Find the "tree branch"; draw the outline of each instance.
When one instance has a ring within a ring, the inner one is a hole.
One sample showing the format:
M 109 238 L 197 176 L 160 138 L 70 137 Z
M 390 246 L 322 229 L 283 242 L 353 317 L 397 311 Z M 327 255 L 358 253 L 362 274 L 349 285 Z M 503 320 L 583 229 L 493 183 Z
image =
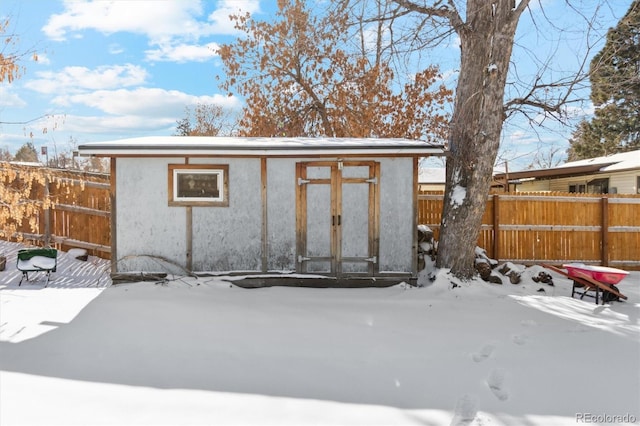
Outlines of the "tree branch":
M 548 113 L 556 119 L 561 122 L 565 121 L 562 116 L 564 112 L 563 107 L 571 103 L 580 102 L 580 99 L 571 99 L 577 90 L 582 88 L 581 83 L 586 82 L 589 78 L 589 55 L 595 42 L 587 45 L 586 53 L 582 56 L 577 70 L 564 78 L 556 80 L 551 83 L 541 83 L 542 76 L 549 67 L 550 57 L 546 63 L 541 65 L 539 72 L 526 94 L 522 96 L 515 97 L 505 103 L 504 107 L 505 115 L 509 116 L 516 112 L 524 112 L 518 107 L 530 107 Z M 588 19 L 583 16 L 587 24 L 586 40 L 590 40 L 590 36 L 594 27 L 593 25 L 596 18 L 595 13 L 592 18 Z M 518 7 L 529 2 L 529 0 L 523 0 Z
M 458 33 L 464 29 L 465 25 L 456 8 L 453 0 L 447 0 L 447 4 L 443 4 L 443 0 L 438 0 L 431 6 L 422 6 L 408 0 L 392 0 L 397 4 L 409 11 L 416 12 L 423 15 L 427 15 L 433 17 L 439 17 L 447 19 L 454 30 Z
M 52 116 L 51 114 L 47 114 L 25 121 L 16 121 L 12 122 L 8 121 L 0 121 L 0 124 L 9 125 L 22 125 L 31 123 L 39 120 L 44 118 L 48 118 Z

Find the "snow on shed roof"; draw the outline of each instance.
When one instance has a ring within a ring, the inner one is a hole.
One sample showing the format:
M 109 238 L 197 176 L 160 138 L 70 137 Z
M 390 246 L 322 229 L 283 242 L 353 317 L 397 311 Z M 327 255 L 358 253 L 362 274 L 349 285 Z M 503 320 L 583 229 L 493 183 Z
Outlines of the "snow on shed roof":
M 203 155 L 270 156 L 335 155 L 359 154 L 364 155 L 444 155 L 444 146 L 422 141 L 403 139 L 350 138 L 327 138 L 237 137 L 175 136 L 150 136 L 144 137 L 102 142 L 82 143 L 78 148 L 80 156 L 134 156 Z

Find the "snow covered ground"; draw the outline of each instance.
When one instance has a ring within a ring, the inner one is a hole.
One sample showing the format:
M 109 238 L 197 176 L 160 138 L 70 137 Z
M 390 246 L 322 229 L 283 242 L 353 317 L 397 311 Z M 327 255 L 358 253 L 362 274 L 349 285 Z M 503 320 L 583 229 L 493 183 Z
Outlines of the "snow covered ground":
M 631 273 L 618 287 L 630 299 L 597 306 L 592 299 L 572 299 L 570 282 L 553 273 L 555 287 L 530 280 L 541 269 L 527 268 L 522 284 L 489 284 L 479 281 L 455 286 L 444 270 L 425 288 L 397 287 L 363 289 L 320 289 L 279 287 L 245 290 L 219 278 L 178 278 L 162 283 L 109 284 L 104 273 L 106 263 L 94 258 L 82 263 L 60 252 L 59 268 L 46 289 L 38 277 L 20 287 L 14 259 L 9 256 L 7 270 L 0 273 L 0 424 L 86 425 L 237 424 L 307 425 L 555 425 L 637 423 L 640 419 L 640 271 Z

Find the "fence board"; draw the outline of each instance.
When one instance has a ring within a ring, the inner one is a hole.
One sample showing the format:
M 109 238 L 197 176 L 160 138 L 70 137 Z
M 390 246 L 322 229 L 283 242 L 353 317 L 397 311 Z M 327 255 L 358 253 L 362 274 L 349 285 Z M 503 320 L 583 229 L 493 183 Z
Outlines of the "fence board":
M 46 185 L 34 184 L 28 197 L 36 202 L 37 209 L 22 221 L 18 229 L 24 238 L 39 244 L 49 243 L 62 250 L 77 247 L 88 249 L 90 254 L 108 259 L 110 255 L 110 218 L 109 175 L 98 174 L 66 169 L 50 169 L 37 166 L 4 163 L 3 167 L 14 167 L 19 176 L 28 167 L 30 171 L 39 170 L 48 177 Z M 54 205 L 49 209 L 42 209 L 42 202 L 48 196 Z M 35 220 L 36 232 L 32 231 L 29 225 L 29 220 Z
M 545 262 L 577 262 L 615 266 L 630 269 L 640 269 L 640 196 L 621 194 L 601 195 L 597 194 L 541 193 L 489 194 L 477 245 L 485 249 L 489 256 L 501 261 L 513 261 L 527 264 Z M 443 193 L 423 192 L 419 194 L 418 208 L 419 223 L 429 226 L 434 232 L 434 237 L 438 239 L 443 201 Z M 497 216 L 494 209 L 498 206 Z

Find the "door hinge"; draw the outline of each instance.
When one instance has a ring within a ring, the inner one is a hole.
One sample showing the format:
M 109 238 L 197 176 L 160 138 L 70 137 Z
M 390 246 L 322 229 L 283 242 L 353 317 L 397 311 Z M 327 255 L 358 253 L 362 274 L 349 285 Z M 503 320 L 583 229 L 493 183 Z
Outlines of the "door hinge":
M 365 261 L 370 262 L 376 264 L 377 262 L 377 256 L 375 256 L 368 258 L 364 259 Z
M 311 259 L 310 257 L 305 257 L 301 255 L 299 255 L 297 261 L 298 259 L 298 263 L 304 263 L 302 262 L 307 261 Z
M 310 182 L 310 180 L 299 178 L 298 179 L 298 185 L 300 186 L 304 184 L 306 184 Z
M 364 182 L 376 184 L 378 183 L 378 178 L 376 177 L 368 179 Z

